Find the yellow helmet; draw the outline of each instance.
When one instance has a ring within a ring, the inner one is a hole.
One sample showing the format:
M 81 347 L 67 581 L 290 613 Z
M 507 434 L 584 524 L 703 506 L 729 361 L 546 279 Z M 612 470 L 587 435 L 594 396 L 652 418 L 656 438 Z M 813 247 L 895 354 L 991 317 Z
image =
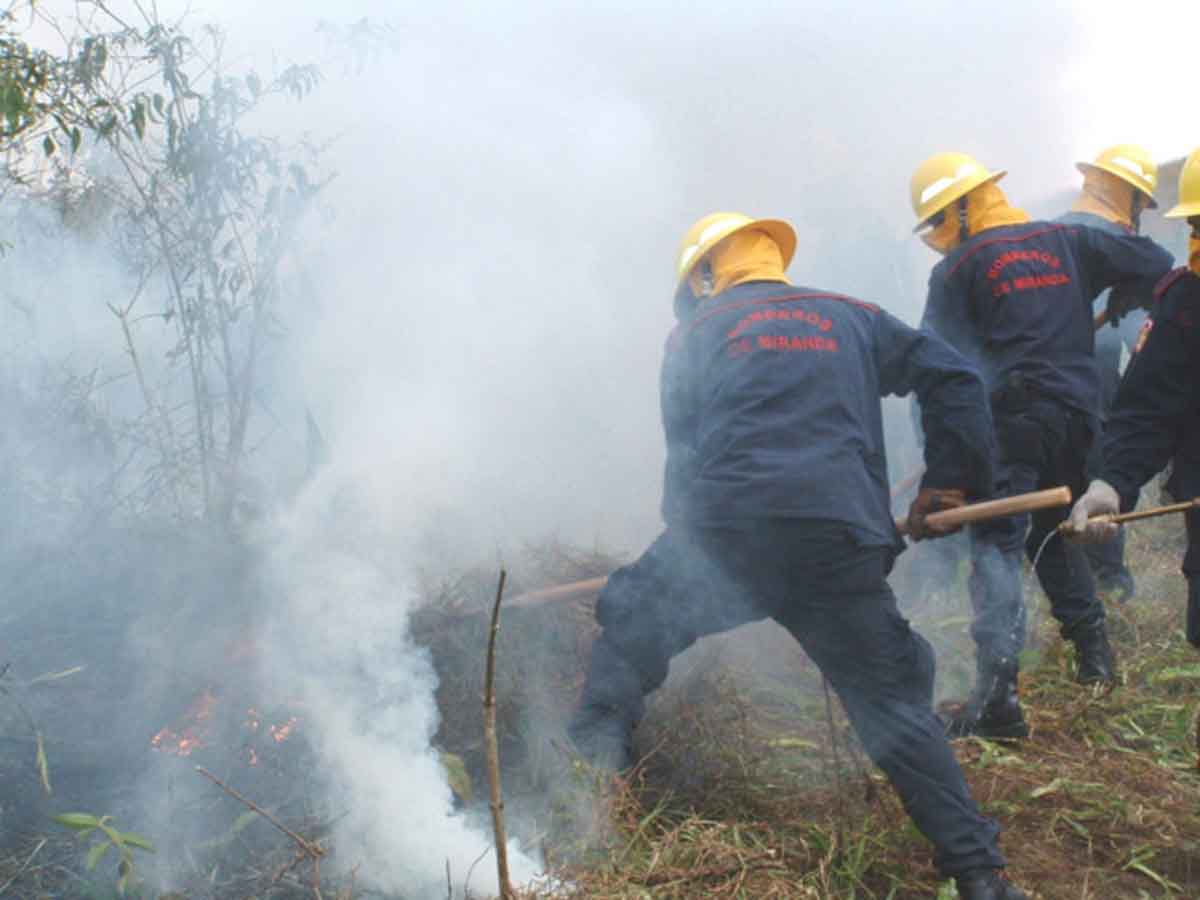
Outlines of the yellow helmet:
M 1180 171 L 1178 194 L 1178 204 L 1164 215 L 1168 218 L 1189 218 L 1200 215 L 1200 148 L 1190 154 Z
M 1008 173 L 1004 170 L 990 171 L 968 154 L 953 152 L 935 154 L 923 162 L 917 169 L 910 182 L 912 206 L 918 220 L 913 230 L 920 231 L 930 219 L 975 188 L 986 183 L 998 180 Z
M 1101 151 L 1093 162 L 1080 162 L 1076 164 L 1077 169 L 1086 175 L 1089 169 L 1097 169 L 1107 172 L 1127 183 L 1146 196 L 1148 200 L 1147 208 L 1158 208 L 1153 196 L 1157 188 L 1158 178 L 1158 167 L 1148 152 L 1142 146 L 1130 144 L 1119 144 Z
M 707 215 L 695 222 L 687 231 L 679 251 L 676 268 L 677 284 L 682 285 L 698 262 L 718 243 L 731 235 L 748 230 L 759 230 L 764 232 L 776 242 L 780 249 L 785 270 L 793 258 L 797 243 L 797 236 L 793 227 L 786 221 L 775 219 L 753 219 L 740 213 L 720 212 Z

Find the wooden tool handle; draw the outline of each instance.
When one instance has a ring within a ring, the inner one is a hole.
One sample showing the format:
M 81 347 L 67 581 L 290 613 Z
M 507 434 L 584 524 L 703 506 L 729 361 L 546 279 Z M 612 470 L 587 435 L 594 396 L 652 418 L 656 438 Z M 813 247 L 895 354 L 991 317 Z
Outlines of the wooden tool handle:
M 1186 512 L 1196 508 L 1200 508 L 1200 497 L 1191 500 L 1163 506 L 1121 514 L 1100 515 L 1088 518 L 1089 523 L 1120 524 L 1176 513 Z
M 573 599 L 597 593 L 602 589 L 608 580 L 607 576 L 593 578 L 550 587 L 525 593 L 517 597 L 507 605 L 509 609 L 534 606 L 555 601 Z
M 958 525 L 1011 515 L 1020 514 L 1046 508 L 1068 506 L 1073 498 L 1068 487 L 1060 487 L 974 504 L 927 515 L 927 521 L 935 525 Z M 530 607 L 556 601 L 576 599 L 595 594 L 602 590 L 608 580 L 606 576 L 592 578 L 524 593 L 509 603 L 508 608 Z M 896 526 L 902 534 L 907 532 L 906 520 L 896 520 Z
M 1007 516 L 1022 514 L 1048 508 L 1067 506 L 1073 501 L 1069 487 L 1058 487 L 970 505 L 931 514 L 926 517 L 926 522 L 935 526 L 957 526 Z M 898 519 L 895 524 L 901 534 L 907 534 L 907 521 Z

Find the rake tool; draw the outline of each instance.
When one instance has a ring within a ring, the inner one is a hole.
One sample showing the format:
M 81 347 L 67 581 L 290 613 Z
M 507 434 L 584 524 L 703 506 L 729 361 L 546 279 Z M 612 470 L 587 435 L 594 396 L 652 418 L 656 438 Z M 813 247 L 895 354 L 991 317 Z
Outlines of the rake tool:
M 1114 524 L 1121 525 L 1126 523 L 1178 513 L 1183 513 L 1200 508 L 1200 497 L 1190 500 L 1162 506 L 1120 514 L 1106 514 L 1090 517 L 1088 523 Z M 1069 533 L 1068 522 L 1064 522 L 1058 526 L 1058 531 L 1065 534 Z
M 957 526 L 1036 511 L 1043 509 L 1067 506 L 1073 501 L 1069 487 L 1060 486 L 1052 488 L 964 506 L 930 514 L 925 517 L 926 523 L 936 526 Z M 897 519 L 895 523 L 901 534 L 907 534 L 907 520 Z
M 1058 487 L 965 506 L 930 514 L 925 521 L 933 526 L 957 526 L 1049 508 L 1067 506 L 1073 498 L 1068 487 Z M 574 600 L 597 594 L 607 582 L 607 576 L 601 576 L 524 593 L 508 604 L 509 608 L 533 607 L 556 601 Z M 902 535 L 908 532 L 906 520 L 897 520 L 895 524 Z

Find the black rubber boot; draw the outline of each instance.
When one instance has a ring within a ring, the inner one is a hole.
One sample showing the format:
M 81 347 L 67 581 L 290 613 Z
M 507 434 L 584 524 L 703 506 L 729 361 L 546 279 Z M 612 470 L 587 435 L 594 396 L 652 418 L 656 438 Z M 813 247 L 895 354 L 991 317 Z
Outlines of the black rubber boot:
M 568 734 L 579 755 L 597 770 L 623 775 L 633 769 L 636 761 L 633 749 L 632 730 L 620 712 L 597 705 L 585 705 L 576 712 L 568 728 Z
M 1026 893 L 1009 882 L 999 869 L 981 869 L 968 872 L 954 878 L 960 900 L 1031 900 Z
M 1075 645 L 1077 658 L 1077 681 L 1082 684 L 1109 683 L 1116 681 L 1116 665 L 1114 653 L 1109 642 L 1105 623 L 1102 621 L 1093 625 L 1079 628 L 1070 636 Z
M 946 726 L 948 737 L 955 738 L 974 735 L 991 739 L 1021 739 L 1030 734 L 1020 706 L 1018 691 L 1018 664 L 1016 660 L 992 657 L 982 654 L 977 658 L 977 677 L 974 689 L 965 706 L 957 713 L 949 717 Z

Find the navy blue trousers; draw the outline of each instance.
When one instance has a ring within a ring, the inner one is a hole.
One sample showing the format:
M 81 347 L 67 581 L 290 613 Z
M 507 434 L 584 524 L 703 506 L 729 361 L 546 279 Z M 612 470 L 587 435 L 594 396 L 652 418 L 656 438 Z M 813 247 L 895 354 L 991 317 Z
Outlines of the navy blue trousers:
M 1022 550 L 1031 561 L 1039 554 L 1035 571 L 1065 638 L 1070 638 L 1087 628 L 1104 622 L 1105 616 L 1085 550 L 1080 545 L 1058 536 L 1046 539 L 1069 514 L 1069 506 L 984 522 L 972 528 L 973 588 L 971 597 L 976 611 L 972 632 L 981 653 L 1014 659 L 1025 644 L 1026 620 L 1021 563 Z M 1095 433 L 1095 419 L 1050 400 L 1034 399 L 1019 409 L 995 409 L 994 414 L 998 447 L 996 494 L 998 498 L 1066 484 L 1077 498 L 1087 487 L 1086 461 Z
M 978 809 L 932 707 L 934 660 L 931 648 L 900 614 L 886 578 L 893 557 L 891 548 L 860 548 L 839 523 L 777 520 L 758 523 L 739 529 L 664 532 L 638 561 L 614 573 L 598 602 L 596 614 L 603 631 L 595 644 L 581 702 L 570 733 L 585 751 L 590 741 L 631 740 L 632 730 L 644 713 L 644 696 L 664 682 L 671 659 L 703 636 L 769 617 L 790 631 L 821 670 L 839 696 L 869 756 L 889 777 L 914 823 L 934 844 L 938 867 L 948 877 L 976 868 L 998 868 L 1006 864 L 997 846 L 998 826 Z

